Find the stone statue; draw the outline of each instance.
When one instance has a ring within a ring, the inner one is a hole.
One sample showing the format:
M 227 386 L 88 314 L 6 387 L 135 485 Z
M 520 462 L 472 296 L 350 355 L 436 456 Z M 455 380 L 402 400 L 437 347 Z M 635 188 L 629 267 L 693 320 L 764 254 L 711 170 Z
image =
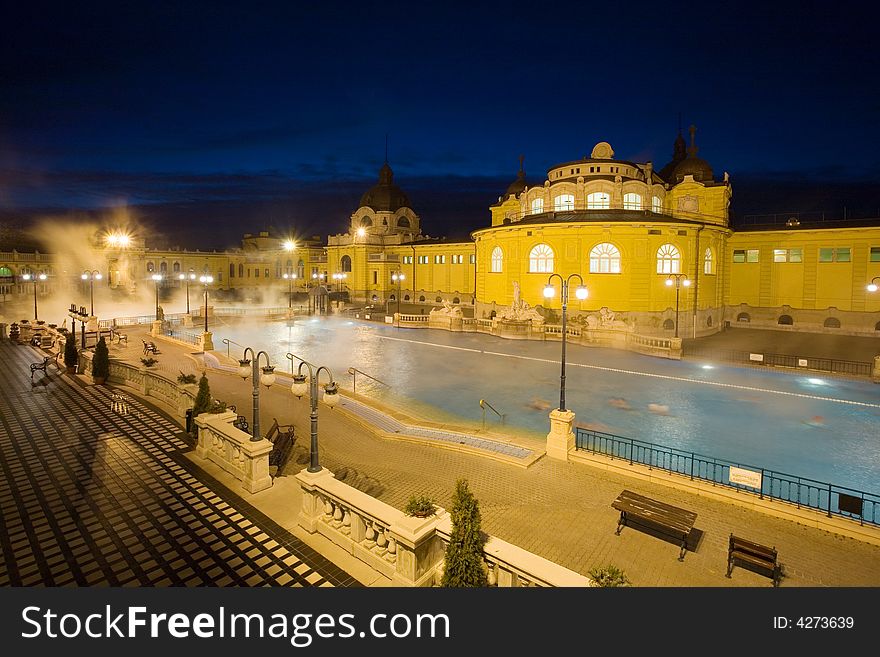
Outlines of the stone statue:
M 543 323 L 544 319 L 536 310 L 530 307 L 528 303 L 522 300 L 519 282 L 513 281 L 513 302 L 510 308 L 501 312 L 500 316 L 502 320 L 523 321 L 531 321 L 537 324 Z
M 165 317 L 164 310 L 162 306 L 158 306 L 157 309 L 157 314 L 156 319 L 159 321 L 164 321 Z
M 443 304 L 442 308 L 434 308 L 430 311 L 429 315 L 433 316 L 442 315 L 460 317 L 463 315 L 460 307 L 454 305 L 447 300 L 443 300 L 442 304 Z

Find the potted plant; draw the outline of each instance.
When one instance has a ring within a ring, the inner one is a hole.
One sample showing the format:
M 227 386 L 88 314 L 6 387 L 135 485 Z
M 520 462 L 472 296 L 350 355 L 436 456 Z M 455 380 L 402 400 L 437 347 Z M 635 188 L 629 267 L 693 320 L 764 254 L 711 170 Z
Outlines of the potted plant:
M 158 362 L 157 359 L 155 359 L 151 357 L 146 357 L 148 358 L 142 358 L 140 359 L 143 365 L 148 368 L 153 366 Z
M 449 541 L 445 554 L 441 587 L 483 587 L 488 585 L 488 578 L 483 559 L 483 553 L 486 537 L 480 529 L 481 517 L 477 500 L 469 489 L 467 480 L 461 479 L 457 482 L 451 511 L 452 527 Z
M 110 370 L 109 351 L 104 336 L 101 336 L 95 348 L 92 363 L 92 376 L 95 383 L 101 385 L 105 383 L 110 374 Z
M 405 514 L 414 517 L 425 518 L 434 514 L 436 509 L 433 499 L 425 495 L 412 495 L 409 499 L 404 511 Z
M 75 341 L 72 337 L 68 337 L 65 341 L 64 356 L 64 361 L 66 368 L 66 373 L 70 375 L 76 374 L 78 363 L 78 352 Z
M 613 565 L 609 564 L 602 567 L 595 567 L 589 571 L 589 575 L 597 587 L 622 587 L 629 586 L 630 582 L 624 572 L 620 569 Z
M 177 378 L 177 382 L 182 385 L 193 384 L 197 383 L 196 374 L 185 374 L 181 371 Z

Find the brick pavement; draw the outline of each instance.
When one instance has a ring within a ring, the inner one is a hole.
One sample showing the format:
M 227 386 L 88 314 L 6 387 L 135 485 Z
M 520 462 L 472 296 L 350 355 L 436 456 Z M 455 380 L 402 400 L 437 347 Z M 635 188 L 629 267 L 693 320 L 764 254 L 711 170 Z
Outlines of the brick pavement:
M 451 450 L 377 438 L 338 410 L 319 407 L 320 454 L 322 464 L 387 503 L 402 509 L 411 494 L 428 494 L 448 508 L 456 478 L 465 476 L 479 499 L 485 531 L 581 573 L 610 562 L 624 569 L 637 586 L 770 586 L 768 579 L 738 567 L 732 579 L 725 579 L 727 538 L 731 531 L 755 541 L 776 546 L 786 571 L 782 586 L 880 586 L 880 547 L 715 500 L 577 463 L 564 463 L 544 458 L 526 469 Z M 695 549 L 689 550 L 684 562 L 677 562 L 678 546 L 629 527 L 618 536 L 614 535 L 618 514 L 609 505 L 625 487 L 698 513 Z M 269 427 L 273 417 L 296 426 L 299 455 L 309 446 L 308 399 L 296 400 L 287 388 L 275 387 L 261 394 L 261 424 Z M 214 371 L 208 374 L 214 396 L 234 403 L 250 419 L 250 384 L 235 376 Z M 162 343 L 176 363 L 188 350 Z M 302 457 L 288 469 L 292 473 L 301 467 Z

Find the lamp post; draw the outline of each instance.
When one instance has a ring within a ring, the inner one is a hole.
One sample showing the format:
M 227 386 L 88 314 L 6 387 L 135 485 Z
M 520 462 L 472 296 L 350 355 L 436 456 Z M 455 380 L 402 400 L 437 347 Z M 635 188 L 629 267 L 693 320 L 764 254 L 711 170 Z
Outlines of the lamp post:
M 324 273 L 312 273 L 312 287 L 316 287 L 323 281 L 324 277 Z M 317 295 L 310 294 L 310 315 L 311 313 L 312 303 L 314 303 L 314 311 L 317 312 Z M 312 300 L 314 296 L 314 301 Z
M 90 294 L 90 316 L 94 316 L 94 305 L 93 286 L 94 280 L 101 280 L 102 276 L 100 272 L 96 270 L 87 271 L 81 275 L 81 280 L 89 280 Z
M 341 292 L 341 281 L 347 278 L 347 274 L 339 272 L 341 273 L 334 273 L 332 278 L 336 281 L 337 291 L 336 307 L 339 308 L 339 296 Z
M 251 347 L 245 347 L 243 357 L 239 361 L 239 367 L 238 374 L 245 380 L 251 375 L 253 383 L 253 417 L 251 442 L 257 442 L 261 440 L 259 412 L 259 388 L 260 382 L 268 388 L 275 382 L 274 366 L 270 364 L 268 354 L 264 351 L 255 352 Z M 266 364 L 263 368 L 259 368 L 260 356 L 265 356 Z M 249 351 L 253 360 L 246 358 Z
M 205 303 L 204 320 L 204 332 L 208 334 L 208 285 L 213 282 L 213 277 L 206 274 L 199 277 L 199 281 L 204 284 L 204 299 Z
M 306 471 L 312 473 L 318 472 L 322 469 L 319 463 L 317 423 L 318 380 L 322 370 L 326 372 L 330 380 L 324 387 L 323 402 L 332 409 L 339 401 L 338 387 L 330 370 L 324 366 L 316 366 L 293 354 L 287 352 L 286 357 L 291 361 L 291 371 L 293 371 L 293 361 L 296 360 L 300 362 L 297 373 L 293 375 L 293 383 L 291 387 L 291 393 L 300 398 L 308 391 L 310 396 L 310 425 L 311 431 L 310 454 L 310 464 Z M 304 365 L 309 372 L 308 382 L 302 371 Z
M 196 276 L 191 269 L 189 274 L 179 274 L 178 279 L 186 282 L 186 314 L 189 315 L 190 313 L 190 282 L 196 279 Z
M 293 282 L 297 277 L 295 273 L 284 273 L 283 276 L 284 279 L 288 280 L 288 309 L 291 310 L 292 308 L 292 286 Z
M 580 274 L 575 273 L 571 274 L 565 279 L 559 274 L 554 273 L 549 277 L 543 293 L 545 298 L 550 299 L 555 295 L 555 288 L 552 284 L 553 278 L 559 278 L 561 285 L 562 319 L 562 341 L 560 387 L 560 402 L 559 411 L 566 411 L 565 400 L 565 375 L 566 353 L 566 319 L 569 285 L 573 278 L 577 278 L 580 283 L 576 289 L 575 296 L 580 300 L 586 299 L 588 295 L 588 291 Z
M 37 290 L 37 281 L 44 281 L 48 278 L 45 273 L 35 274 L 26 273 L 20 277 L 25 281 L 33 281 L 34 301 L 34 320 L 38 322 Z
M 866 287 L 867 291 L 872 293 L 877 292 L 880 287 L 877 282 L 880 281 L 880 275 L 872 279 L 870 283 Z
M 392 281 L 397 283 L 397 328 L 399 328 L 400 307 L 401 285 L 402 281 L 405 279 L 405 275 L 402 272 L 398 271 L 392 274 Z
M 88 318 L 86 311 L 84 306 L 80 306 L 76 313 L 77 317 L 81 323 L 81 349 L 84 350 L 86 349 L 86 341 L 85 328 Z
M 159 319 L 159 285 L 163 278 L 160 274 L 154 274 L 150 277 L 155 283 L 155 313 L 156 321 L 160 320 Z
M 674 337 L 679 338 L 679 296 L 681 286 L 690 287 L 690 281 L 686 274 L 677 273 L 675 274 L 669 274 L 665 282 L 666 286 L 675 286 L 676 294 L 675 327 L 675 333 Z

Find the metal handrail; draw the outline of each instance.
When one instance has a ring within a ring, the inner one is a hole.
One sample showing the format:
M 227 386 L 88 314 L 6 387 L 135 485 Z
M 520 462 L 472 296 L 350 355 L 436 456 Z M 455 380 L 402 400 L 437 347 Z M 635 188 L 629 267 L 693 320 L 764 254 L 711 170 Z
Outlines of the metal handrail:
M 486 424 L 486 415 L 485 410 L 487 407 L 492 411 L 500 418 L 501 424 L 504 424 L 506 415 L 501 413 L 491 405 L 488 401 L 482 399 L 478 402 L 482 410 L 482 425 L 485 430 Z
M 239 343 L 238 343 L 229 339 L 224 338 L 223 340 L 222 338 L 222 343 L 226 344 L 227 348 L 227 357 L 231 357 L 230 354 L 230 344 L 234 344 L 245 349 L 247 348 Z
M 358 373 L 389 388 L 391 388 L 390 384 L 389 384 L 358 369 L 353 367 L 349 367 L 347 373 L 353 376 L 353 381 L 352 392 L 356 392 L 356 377 Z

